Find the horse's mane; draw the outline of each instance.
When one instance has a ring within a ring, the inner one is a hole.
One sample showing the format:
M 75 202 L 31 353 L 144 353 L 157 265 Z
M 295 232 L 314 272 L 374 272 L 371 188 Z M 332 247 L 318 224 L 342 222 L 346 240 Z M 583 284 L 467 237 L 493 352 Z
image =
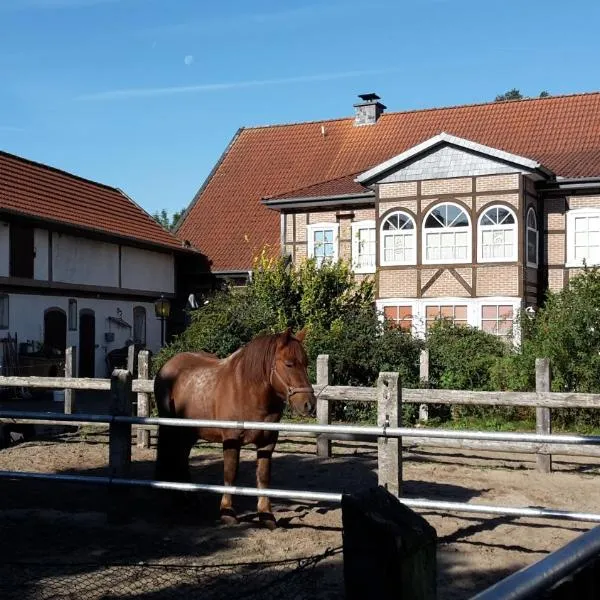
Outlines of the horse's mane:
M 264 334 L 257 337 L 250 341 L 231 356 L 232 361 L 235 366 L 239 367 L 241 376 L 249 383 L 258 384 L 268 382 L 270 377 L 278 342 L 285 339 L 287 333 L 278 333 L 274 334 Z M 288 343 L 295 359 L 301 362 L 306 361 L 306 356 L 301 342 L 290 335 L 288 339 Z

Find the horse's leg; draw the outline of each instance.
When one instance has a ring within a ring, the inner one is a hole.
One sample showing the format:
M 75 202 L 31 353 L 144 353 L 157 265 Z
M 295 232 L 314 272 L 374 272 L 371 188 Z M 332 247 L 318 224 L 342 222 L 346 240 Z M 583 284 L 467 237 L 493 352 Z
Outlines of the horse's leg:
M 240 449 L 240 441 L 237 439 L 225 439 L 223 443 L 224 469 L 224 486 L 232 486 L 235 482 L 238 470 Z M 236 514 L 233 508 L 232 498 L 231 494 L 223 494 L 220 507 L 221 521 L 226 524 L 234 524 L 238 522 Z
M 275 442 L 257 448 L 257 467 L 256 471 L 257 485 L 258 489 L 268 489 L 271 476 L 271 468 L 272 454 L 275 447 Z M 260 523 L 269 529 L 275 529 L 277 526 L 275 518 L 273 514 L 270 499 L 266 496 L 260 496 L 257 505 L 257 510 Z
M 189 456 L 191 449 L 197 440 L 197 436 L 195 432 L 186 428 L 180 428 L 161 425 L 159 429 L 157 448 L 157 454 L 155 476 L 156 480 L 190 482 L 191 480 L 189 469 Z

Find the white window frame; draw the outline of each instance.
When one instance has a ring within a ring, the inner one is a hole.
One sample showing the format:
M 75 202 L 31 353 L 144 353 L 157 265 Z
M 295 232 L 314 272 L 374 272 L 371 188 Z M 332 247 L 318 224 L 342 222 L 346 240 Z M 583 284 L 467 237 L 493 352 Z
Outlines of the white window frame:
M 352 248 L 352 265 L 354 273 L 375 273 L 376 269 L 377 240 L 376 231 L 376 225 L 374 220 L 362 220 L 362 221 L 351 222 Z M 359 266 L 358 259 L 360 256 L 359 232 L 362 230 L 372 230 L 374 239 L 373 244 L 374 250 L 372 266 Z
M 382 219 L 379 230 L 380 235 L 379 250 L 380 265 L 385 266 L 412 265 L 416 265 L 417 261 L 417 229 L 415 220 L 408 212 L 401 210 L 396 210 L 389 213 Z M 388 261 L 385 260 L 385 240 L 386 236 L 394 235 L 394 233 L 384 233 L 383 225 L 388 221 L 389 218 L 396 215 L 402 215 L 408 218 L 412 222 L 413 228 L 405 231 L 412 233 L 401 233 L 404 230 L 397 230 L 402 235 L 407 237 L 412 235 L 413 239 L 413 258 L 410 260 L 400 261 L 396 260 Z
M 600 217 L 600 208 L 585 207 L 583 208 L 569 210 L 566 215 L 566 232 L 567 258 L 566 267 L 584 267 L 584 260 L 575 258 L 575 219 L 579 217 Z M 600 258 L 595 261 L 589 259 L 585 259 L 586 266 L 596 266 L 600 265 Z
M 467 305 L 467 325 L 482 329 L 482 306 L 487 305 L 509 305 L 513 307 L 513 335 L 512 340 L 513 344 L 518 345 L 521 334 L 517 317 L 518 313 L 524 306 L 523 299 L 514 297 L 491 296 L 474 298 L 462 297 L 450 297 L 428 298 L 391 298 L 379 299 L 375 302 L 380 315 L 380 320 L 384 320 L 383 309 L 387 306 L 410 306 L 412 310 L 412 326 L 411 331 L 414 336 L 423 339 L 426 335 L 426 312 L 428 306 Z
M 470 264 L 472 260 L 472 224 L 470 216 L 467 209 L 460 205 L 454 202 L 440 202 L 431 207 L 425 215 L 422 224 L 422 264 Z M 467 232 L 467 245 L 466 258 L 438 259 L 427 259 L 427 232 L 440 232 L 447 230 L 454 233 L 458 230 Z M 466 227 L 456 227 L 427 228 L 425 224 L 428 218 L 433 211 L 443 206 L 448 206 L 446 205 L 455 207 L 465 214 L 468 224 Z
M 478 219 L 477 246 L 477 254 L 478 262 L 485 263 L 508 262 L 515 262 L 517 259 L 518 237 L 518 227 L 516 214 L 512 209 L 504 205 L 491 205 L 484 209 Z M 487 258 L 483 256 L 483 232 L 506 231 L 510 229 L 513 233 L 513 241 L 510 256 L 501 258 L 491 257 Z M 505 210 L 513 217 L 513 224 L 503 225 L 483 225 L 482 220 L 489 211 L 498 208 Z
M 535 208 L 531 206 L 527 211 L 525 221 L 525 259 L 527 267 L 537 268 L 539 264 L 539 222 Z M 535 262 L 530 262 L 528 249 L 529 247 L 529 232 L 535 232 L 536 248 L 536 258 Z M 533 213 L 535 219 L 536 227 L 535 229 L 531 228 L 528 223 L 530 213 Z
M 324 230 L 331 230 L 333 233 L 333 255 L 331 259 L 334 263 L 338 261 L 339 257 L 339 224 L 330 222 L 321 222 L 307 225 L 307 233 L 308 237 L 307 248 L 307 252 L 308 258 L 315 258 L 315 248 L 314 235 L 315 231 Z

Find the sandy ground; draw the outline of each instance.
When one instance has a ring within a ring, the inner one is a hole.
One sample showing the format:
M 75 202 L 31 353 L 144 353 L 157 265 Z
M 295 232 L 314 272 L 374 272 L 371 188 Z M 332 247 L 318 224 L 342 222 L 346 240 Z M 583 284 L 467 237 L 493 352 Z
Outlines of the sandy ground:
M 257 527 L 252 498 L 238 498 L 237 505 L 243 523 L 231 528 L 216 523 L 219 497 L 211 495 L 175 499 L 154 490 L 134 490 L 115 499 L 124 501 L 134 518 L 127 523 L 107 524 L 105 507 L 116 498 L 103 489 L 67 484 L 0 480 L 0 598 L 71 598 L 193 598 L 201 589 L 203 599 L 273 597 L 331 599 L 344 598 L 341 511 L 336 506 L 306 502 L 273 502 L 280 528 L 272 532 Z M 539 506 L 600 513 L 599 488 L 600 462 L 589 459 L 555 459 L 556 472 L 548 476 L 534 471 L 535 456 L 507 454 L 486 455 L 455 451 L 413 449 L 404 453 L 404 495 L 412 497 L 514 506 Z M 458 514 L 422 513 L 438 533 L 438 596 L 440 600 L 466 599 L 512 572 L 539 559 L 594 526 L 588 523 Z M 272 487 L 324 491 L 347 491 L 376 484 L 376 447 L 371 444 L 347 442 L 334 444 L 334 458 L 317 459 L 313 439 L 281 440 L 274 459 Z M 67 434 L 58 439 L 31 441 L 0 451 L 0 469 L 105 475 L 108 456 L 107 436 L 102 434 Z M 198 482 L 221 483 L 222 463 L 218 447 L 200 443 L 192 452 L 193 479 Z M 150 478 L 153 472 L 154 450 L 133 449 L 133 477 Z M 254 452 L 244 451 L 238 484 L 254 486 Z

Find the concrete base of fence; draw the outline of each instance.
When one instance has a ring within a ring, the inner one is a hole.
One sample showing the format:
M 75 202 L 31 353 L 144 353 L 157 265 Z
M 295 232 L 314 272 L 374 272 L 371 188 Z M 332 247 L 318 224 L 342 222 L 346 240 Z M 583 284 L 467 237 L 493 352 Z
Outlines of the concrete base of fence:
M 343 543 L 345 591 L 347 600 L 362 600 L 366 598 L 414 600 L 436 600 L 436 531 L 427 521 L 404 505 L 391 493 L 380 486 L 354 494 L 342 496 Z

